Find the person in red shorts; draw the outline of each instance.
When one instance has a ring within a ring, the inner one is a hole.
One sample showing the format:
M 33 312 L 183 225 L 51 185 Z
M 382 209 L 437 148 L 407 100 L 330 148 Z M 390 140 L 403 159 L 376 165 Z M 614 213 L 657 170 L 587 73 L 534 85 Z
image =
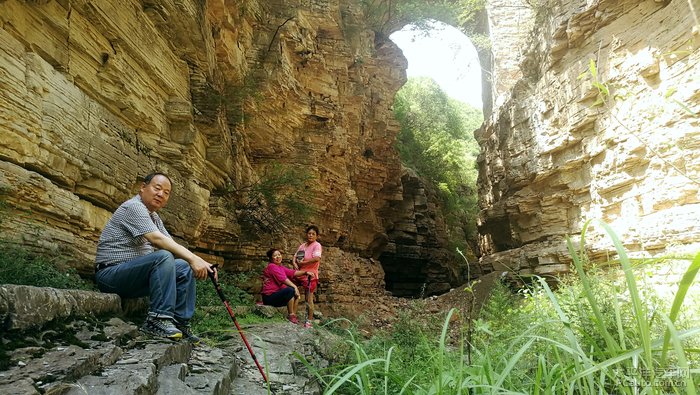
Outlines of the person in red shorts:
M 298 321 L 296 314 L 296 302 L 300 295 L 297 286 L 290 280 L 297 276 L 304 276 L 313 275 L 312 271 L 300 270 L 292 270 L 282 265 L 282 253 L 278 249 L 272 248 L 266 254 L 270 260 L 263 272 L 263 280 L 261 293 L 263 304 L 278 307 L 287 306 L 288 314 L 288 320 L 296 325 Z
M 309 292 L 308 297 L 306 301 L 309 307 L 308 316 L 308 320 L 304 323 L 304 327 L 311 328 L 312 324 L 314 306 L 313 301 L 313 294 L 316 289 L 318 282 L 318 270 L 320 265 L 322 252 L 321 244 L 317 241 L 319 230 L 317 226 L 313 225 L 306 228 L 306 242 L 301 244 L 295 253 L 294 268 L 298 270 L 303 270 L 312 273 L 311 281 L 307 276 L 296 276 L 294 280 L 295 284 L 307 288 Z M 294 311 L 296 309 L 300 299 L 297 297 L 294 301 Z

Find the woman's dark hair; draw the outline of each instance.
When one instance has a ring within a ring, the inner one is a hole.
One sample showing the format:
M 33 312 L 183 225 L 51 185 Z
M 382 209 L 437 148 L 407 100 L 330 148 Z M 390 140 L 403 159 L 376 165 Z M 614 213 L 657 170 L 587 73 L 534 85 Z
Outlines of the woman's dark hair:
M 276 250 L 281 252 L 281 251 L 275 248 L 272 248 L 268 250 L 266 254 L 268 258 L 272 261 L 272 256 Z
M 320 232 L 318 227 L 314 225 L 311 225 L 306 228 L 305 233 L 308 233 L 310 230 L 314 230 L 318 236 Z
M 143 183 L 147 185 L 150 184 L 150 183 L 155 176 L 160 175 L 166 178 L 167 178 L 170 183 L 172 189 L 173 184 L 172 181 L 168 175 L 164 173 L 160 172 L 154 172 L 145 176 L 143 180 Z

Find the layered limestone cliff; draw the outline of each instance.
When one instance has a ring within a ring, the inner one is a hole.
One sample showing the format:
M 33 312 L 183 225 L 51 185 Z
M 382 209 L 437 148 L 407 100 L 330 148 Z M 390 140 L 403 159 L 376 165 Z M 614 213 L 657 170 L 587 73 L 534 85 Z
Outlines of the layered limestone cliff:
M 436 215 L 432 193 L 400 165 L 393 143 L 398 129 L 390 108 L 394 94 L 405 81 L 406 62 L 396 46 L 371 30 L 359 1 L 289 1 L 119 1 L 61 0 L 32 2 L 0 0 L 0 227 L 3 239 L 64 257 L 67 264 L 89 274 L 97 237 L 114 209 L 136 191 L 140 177 L 155 169 L 169 173 L 176 189 L 163 215 L 170 231 L 183 243 L 231 270 L 249 270 L 261 266 L 265 249 L 273 245 L 291 253 L 302 240 L 303 223 L 277 228 L 273 217 L 264 231 L 246 225 L 244 213 L 232 204 L 275 163 L 315 176 L 310 188 L 298 193 L 315 210 L 308 222 L 318 223 L 326 252 L 318 302 L 334 302 L 332 310 L 346 313 L 387 289 L 401 296 L 445 291 L 465 277 L 458 262 L 450 261 L 442 218 Z M 687 0 L 506 2 L 493 0 L 488 5 L 493 60 L 492 114 L 477 135 L 481 145 L 479 192 L 482 265 L 485 270 L 509 268 L 523 274 L 559 273 L 569 268 L 563 236 L 579 233 L 587 219 L 603 219 L 612 224 L 629 250 L 661 253 L 673 248 L 696 248 L 700 237 L 700 118 L 700 36 L 697 19 Z M 589 245 L 593 254 L 605 254 L 613 248 L 594 223 Z
M 548 274 L 566 272 L 570 261 L 566 250 L 564 236 L 581 233 L 585 221 L 601 219 L 611 224 L 628 250 L 656 254 L 700 247 L 700 81 L 700 36 L 697 14 L 689 5 L 698 3 L 684 0 L 660 1 L 567 1 L 547 1 L 537 15 L 527 51 L 520 59 L 522 77 L 511 81 L 509 93 L 477 134 L 481 147 L 479 189 L 481 210 L 479 228 L 481 233 L 482 265 L 487 270 L 513 270 L 522 274 Z M 586 243 L 594 256 L 610 253 L 614 248 L 597 223 L 593 222 Z M 499 25 L 491 25 L 492 37 L 499 37 Z
M 262 265 L 265 250 L 273 245 L 291 254 L 302 240 L 304 222 L 276 230 L 275 217 L 268 223 L 269 233 L 245 226 L 242 211 L 232 208 L 239 194 L 262 177 L 275 162 L 315 176 L 311 188 L 298 193 L 315 211 L 307 221 L 319 225 L 327 256 L 323 261 L 321 302 L 353 297 L 344 286 L 373 287 L 365 296 L 384 293 L 385 275 L 379 256 L 393 268 L 401 252 L 392 253 L 391 246 L 411 246 L 414 263 L 421 267 L 421 274 L 404 280 L 402 272 L 391 269 L 387 281 L 414 295 L 425 282 L 439 292 L 460 281 L 456 262 L 434 260 L 446 246 L 441 219 L 424 215 L 425 203 L 412 198 L 424 193 L 418 182 L 402 185 L 402 169 L 393 145 L 398 128 L 391 109 L 394 94 L 405 81 L 406 60 L 395 45 L 369 28 L 359 1 L 262 1 L 82 0 L 28 1 L 0 0 L 0 185 L 2 238 L 30 248 L 61 255 L 69 265 L 88 275 L 91 271 L 97 237 L 114 209 L 137 191 L 141 177 L 154 170 L 167 172 L 174 181 L 174 192 L 162 216 L 171 234 L 184 244 L 231 270 L 251 270 Z M 404 224 L 400 237 L 393 234 L 397 220 Z M 372 281 L 354 274 L 371 272 Z

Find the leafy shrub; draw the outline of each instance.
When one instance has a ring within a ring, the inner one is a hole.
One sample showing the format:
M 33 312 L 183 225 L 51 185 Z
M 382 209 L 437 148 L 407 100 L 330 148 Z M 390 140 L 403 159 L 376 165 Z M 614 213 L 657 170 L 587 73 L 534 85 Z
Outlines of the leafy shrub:
M 81 278 L 73 269 L 60 269 L 60 263 L 63 259 L 59 256 L 49 256 L 32 252 L 22 247 L 0 240 L 0 284 L 11 284 L 68 289 L 96 290 L 94 284 Z
M 197 297 L 195 314 L 191 322 L 195 331 L 205 337 L 216 338 L 218 333 L 227 338 L 235 327 L 227 310 L 217 293 L 210 279 L 196 282 Z M 253 304 L 252 296 L 235 285 L 240 281 L 245 281 L 244 275 L 229 273 L 219 269 L 218 280 L 219 284 L 232 309 L 236 306 L 249 306 Z M 242 314 L 235 317 L 239 323 L 249 323 L 262 320 L 253 314 Z
M 564 279 L 554 292 L 545 280 L 540 278 L 532 285 L 515 293 L 502 284 L 495 287 L 476 321 L 466 321 L 472 324 L 471 348 L 465 348 L 464 330 L 460 346 L 451 346 L 445 341 L 452 311 L 446 317 L 441 331 L 437 333 L 432 325 L 424 325 L 411 320 L 397 323 L 392 334 L 362 343 L 352 337 L 348 340 L 355 349 L 353 363 L 315 372 L 327 393 L 382 394 L 406 393 L 417 394 L 567 393 L 586 394 L 613 393 L 630 394 L 638 392 L 652 394 L 696 394 L 697 373 L 692 368 L 700 361 L 699 348 L 700 320 L 696 304 L 686 302 L 686 295 L 700 268 L 700 253 L 696 254 L 679 283 L 673 300 L 664 300 L 653 286 L 642 284 L 643 277 L 648 276 L 645 264 L 632 266 L 615 235 L 603 224 L 613 240 L 619 256 L 616 261 L 603 264 L 609 267 L 615 265 L 622 270 L 604 272 L 582 264 L 587 261 L 568 244 L 579 277 Z M 657 258 L 648 264 L 663 262 Z

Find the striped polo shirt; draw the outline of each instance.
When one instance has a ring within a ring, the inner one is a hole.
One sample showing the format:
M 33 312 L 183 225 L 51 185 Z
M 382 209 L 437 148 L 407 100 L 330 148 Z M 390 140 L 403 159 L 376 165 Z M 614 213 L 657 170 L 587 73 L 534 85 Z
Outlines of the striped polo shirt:
M 150 213 L 138 194 L 122 204 L 114 213 L 104 228 L 97 244 L 96 266 L 109 266 L 126 262 L 147 254 L 154 252 L 154 248 L 143 235 L 155 231 L 159 231 L 168 237 L 172 238 L 166 230 L 162 221 L 156 212 Z

